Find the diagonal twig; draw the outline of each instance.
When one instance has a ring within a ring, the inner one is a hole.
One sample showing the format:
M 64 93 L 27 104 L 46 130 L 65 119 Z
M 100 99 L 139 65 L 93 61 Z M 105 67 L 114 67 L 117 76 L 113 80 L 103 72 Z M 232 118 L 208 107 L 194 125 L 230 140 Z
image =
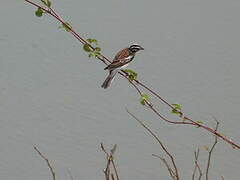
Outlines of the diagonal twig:
M 55 171 L 54 173 L 53 167 L 50 163 L 47 157 L 40 152 L 36 146 L 34 146 L 34 150 L 46 161 L 48 168 L 49 168 L 52 175 L 53 180 L 56 180 L 55 175 Z
M 159 158 L 164 164 L 167 168 L 169 173 L 173 180 L 177 179 L 176 178 L 174 171 L 172 169 L 166 160 L 167 159 L 162 158 L 162 157 L 155 154 L 152 154 L 152 156 Z
M 206 173 L 206 180 L 210 179 L 208 178 L 210 165 L 211 161 L 211 159 L 212 153 L 218 141 L 218 136 L 215 136 L 215 140 L 209 152 L 207 164 Z M 215 131 L 217 131 L 219 126 L 219 120 L 218 122 L 215 118 L 216 124 Z
M 101 147 L 102 151 L 106 154 L 107 160 L 106 168 L 104 170 L 105 178 L 106 180 L 110 180 L 110 176 L 112 180 L 116 179 L 114 177 L 114 173 L 115 175 L 117 180 L 119 180 L 119 176 L 117 170 L 114 160 L 114 154 L 116 150 L 117 146 L 116 143 L 110 151 L 110 153 L 107 152 L 103 145 L 103 143 L 101 143 Z M 113 174 L 111 171 L 111 165 L 112 165 L 114 172 Z
M 67 171 L 71 180 L 75 180 L 74 179 L 70 170 L 71 169 L 67 169 Z
M 163 150 L 171 160 L 172 164 L 174 168 L 174 174 L 176 178 L 176 180 L 179 180 L 179 176 L 177 167 L 175 161 L 173 157 L 167 149 L 163 144 L 161 141 L 153 131 L 148 127 L 140 120 L 134 115 L 126 109 L 127 113 L 129 114 L 143 126 L 154 138 L 159 144 Z
M 199 176 L 198 180 L 200 180 L 203 174 L 201 169 L 198 163 L 199 151 L 200 153 L 199 147 L 197 151 L 194 151 L 195 165 L 194 172 L 193 170 L 192 180 L 196 179 L 195 178 L 196 171 L 198 170 L 199 174 Z

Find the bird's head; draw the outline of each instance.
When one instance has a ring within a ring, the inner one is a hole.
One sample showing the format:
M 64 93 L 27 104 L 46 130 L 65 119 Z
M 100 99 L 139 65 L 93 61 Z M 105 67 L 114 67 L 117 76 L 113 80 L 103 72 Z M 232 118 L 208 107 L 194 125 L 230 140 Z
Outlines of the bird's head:
M 134 44 L 130 46 L 129 49 L 132 53 L 135 53 L 139 51 L 140 50 L 144 50 L 144 48 L 137 44 Z

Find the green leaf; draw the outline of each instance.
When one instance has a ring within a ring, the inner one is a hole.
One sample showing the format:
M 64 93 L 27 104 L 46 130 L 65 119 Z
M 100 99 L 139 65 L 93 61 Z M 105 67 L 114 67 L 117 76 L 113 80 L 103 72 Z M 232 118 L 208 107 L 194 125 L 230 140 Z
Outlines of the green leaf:
M 68 32 L 70 32 L 72 30 L 72 26 L 67 22 L 63 22 L 65 23 L 61 23 L 63 24 L 57 28 L 63 28 Z
M 98 52 L 89 52 L 88 56 L 89 58 L 93 57 L 97 58 L 96 57 L 100 55 L 100 53 Z
M 84 43 L 83 48 L 86 52 L 91 52 L 92 50 L 89 44 L 85 44 Z
M 61 24 L 63 25 L 59 28 L 63 28 L 68 32 L 70 32 L 72 30 L 72 26 L 67 22 Z
M 94 54 L 93 53 L 89 53 L 88 57 L 90 58 L 94 56 Z
M 89 52 L 88 56 L 89 58 L 91 57 L 95 57 L 95 58 L 101 55 L 101 49 L 98 45 L 98 41 L 95 39 L 88 38 L 87 40 L 88 44 L 87 42 L 83 47 L 83 49 L 87 52 Z M 93 43 L 95 44 L 92 44 Z
M 179 114 L 180 112 L 176 109 L 172 109 L 172 113 L 175 114 Z
M 179 104 L 172 104 L 173 107 L 174 105 L 174 109 L 179 110 L 183 109 L 181 108 L 183 107 Z
M 50 9 L 52 3 L 50 3 L 52 2 L 48 0 L 47 3 L 48 1 L 47 5 Z
M 95 50 L 96 51 L 100 52 L 101 50 L 101 48 L 100 47 L 96 47 Z
M 174 114 L 176 114 L 180 116 L 181 118 L 183 115 L 182 111 L 181 113 L 182 107 L 182 105 L 178 104 L 173 104 L 171 105 L 175 108 L 171 110 L 173 111 L 170 111 Z
M 143 105 L 146 105 L 146 102 L 150 100 L 150 96 L 148 94 L 144 93 L 141 95 L 140 103 Z
M 49 0 L 41 0 L 42 3 L 48 7 L 51 7 L 51 1 Z
M 204 122 L 202 121 L 196 121 L 196 123 L 200 124 L 204 124 Z
M 89 38 L 89 39 L 86 40 L 90 43 L 96 43 L 94 44 L 98 45 L 98 40 Z
M 129 79 L 132 81 L 137 79 L 138 74 L 134 71 L 130 69 L 125 69 L 127 70 L 123 70 L 127 73 L 128 73 Z
M 102 54 L 98 51 L 95 51 L 94 54 L 96 58 L 98 56 Z
M 41 17 L 43 15 L 44 11 L 42 8 L 38 8 L 36 12 L 35 10 L 35 14 L 37 17 Z

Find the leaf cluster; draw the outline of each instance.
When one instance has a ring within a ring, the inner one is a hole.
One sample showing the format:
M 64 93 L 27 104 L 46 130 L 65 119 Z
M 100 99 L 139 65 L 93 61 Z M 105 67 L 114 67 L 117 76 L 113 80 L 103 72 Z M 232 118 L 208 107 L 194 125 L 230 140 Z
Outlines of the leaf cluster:
M 124 71 L 129 74 L 128 75 L 130 81 L 137 80 L 137 78 L 138 74 L 134 71 L 130 69 L 128 69 L 124 70 Z
M 69 24 L 71 23 L 66 22 L 62 23 L 61 27 L 60 25 L 59 28 L 63 28 L 64 29 L 68 32 L 72 31 L 72 26 Z
M 174 114 L 179 115 L 181 118 L 183 114 L 181 111 L 182 111 L 182 105 L 178 104 L 176 104 L 176 103 L 171 105 L 174 107 L 171 112 Z
M 145 103 L 150 101 L 150 96 L 148 94 L 144 93 L 141 95 L 140 102 L 142 105 L 146 105 L 147 104 Z
M 101 48 L 99 47 L 98 40 L 94 39 L 89 39 L 91 38 L 87 39 L 87 42 L 89 43 L 85 43 L 83 46 L 83 50 L 88 53 L 88 57 L 91 58 L 91 57 L 95 57 L 95 58 L 101 55 Z
M 37 17 L 41 17 L 45 12 L 42 8 L 39 7 L 35 12 L 35 14 Z M 52 3 L 51 2 L 50 0 L 41 0 L 42 3 L 49 8 L 50 8 Z

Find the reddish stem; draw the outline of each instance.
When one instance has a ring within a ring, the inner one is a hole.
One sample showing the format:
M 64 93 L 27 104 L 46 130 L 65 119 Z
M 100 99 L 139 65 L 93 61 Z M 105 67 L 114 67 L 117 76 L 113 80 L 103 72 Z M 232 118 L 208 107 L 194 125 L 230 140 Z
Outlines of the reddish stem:
M 237 144 L 231 140 L 226 137 L 222 135 L 218 132 L 211 128 L 203 125 L 192 120 L 192 119 L 185 116 L 184 117 L 185 121 L 186 120 L 190 122 L 181 121 L 183 122 L 173 121 L 171 121 L 166 118 L 159 113 L 153 106 L 153 105 L 148 102 L 146 102 L 148 106 L 152 109 L 154 113 L 158 115 L 160 118 L 169 123 L 176 124 L 186 124 L 195 126 L 200 127 L 216 135 L 221 138 L 225 141 L 232 145 L 234 147 L 240 149 L 240 145 Z M 35 6 L 36 7 L 41 8 L 49 14 L 55 18 L 60 22 L 65 25 L 68 26 L 68 24 L 62 19 L 60 15 L 56 13 L 56 11 L 51 8 L 41 6 L 29 0 L 24 0 L 27 2 Z M 172 109 L 176 109 L 173 106 L 158 94 L 147 86 L 138 80 L 134 80 L 134 82 L 135 82 L 143 88 L 147 90 L 153 95 L 157 97 L 161 101 Z M 88 44 L 90 48 L 95 49 L 71 27 L 70 32 L 80 43 L 84 44 Z M 111 62 L 107 57 L 101 54 L 98 57 L 103 63 L 108 64 L 104 61 L 106 60 L 107 62 Z M 134 83 L 130 81 L 132 85 L 133 85 L 140 95 L 142 95 L 141 91 L 139 89 Z M 128 74 L 123 71 L 121 72 L 119 72 L 122 76 L 128 79 Z

